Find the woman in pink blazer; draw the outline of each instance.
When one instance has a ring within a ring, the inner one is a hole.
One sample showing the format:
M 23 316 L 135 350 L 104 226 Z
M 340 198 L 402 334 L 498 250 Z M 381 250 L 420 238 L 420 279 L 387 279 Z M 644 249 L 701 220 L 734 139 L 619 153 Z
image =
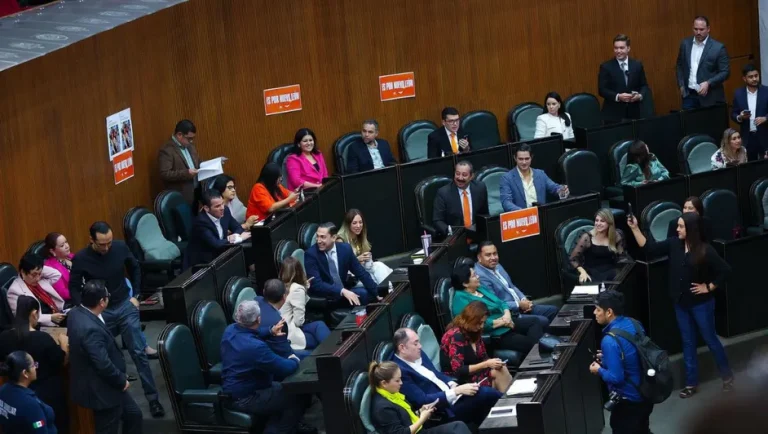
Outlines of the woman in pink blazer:
M 322 155 L 315 145 L 316 141 L 316 137 L 313 131 L 307 128 L 302 128 L 296 132 L 294 140 L 294 153 L 286 158 L 286 169 L 288 178 L 287 183 L 288 190 L 293 191 L 299 187 L 306 188 L 319 188 L 322 184 L 322 179 L 328 177 L 328 172 Z
M 67 315 L 63 313 L 64 301 L 58 293 L 51 286 L 61 278 L 61 273 L 52 268 L 44 266 L 44 262 L 41 257 L 27 252 L 22 258 L 19 265 L 20 276 L 14 279 L 8 290 L 7 299 L 13 313 L 15 316 L 18 297 L 24 295 L 36 298 L 40 306 L 39 322 L 46 326 L 56 326 L 62 323 Z
M 58 233 L 54 232 L 49 234 L 45 237 L 44 246 L 45 266 L 55 269 L 61 274 L 61 278 L 52 285 L 54 289 L 65 302 L 70 300 L 69 283 L 72 264 L 72 259 L 74 256 L 71 252 L 66 237 Z

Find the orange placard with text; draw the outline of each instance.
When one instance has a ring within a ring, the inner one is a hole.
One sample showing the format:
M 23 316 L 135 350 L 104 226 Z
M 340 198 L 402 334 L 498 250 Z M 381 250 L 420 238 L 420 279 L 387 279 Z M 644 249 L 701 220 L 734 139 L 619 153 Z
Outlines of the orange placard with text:
M 265 112 L 267 116 L 271 115 L 284 113 L 302 110 L 302 106 L 300 86 L 299 84 L 269 89 L 264 90 L 264 98 Z
M 415 80 L 413 72 L 405 72 L 407 73 L 402 73 L 380 76 L 379 79 L 379 88 L 381 101 L 387 101 L 415 97 Z
M 501 233 L 502 242 L 506 242 L 541 234 L 540 233 L 539 215 L 537 206 L 525 209 L 503 213 L 500 215 Z
M 128 151 L 114 156 L 112 163 L 113 164 L 115 184 L 118 184 L 134 176 L 134 164 L 132 156 L 132 151 Z

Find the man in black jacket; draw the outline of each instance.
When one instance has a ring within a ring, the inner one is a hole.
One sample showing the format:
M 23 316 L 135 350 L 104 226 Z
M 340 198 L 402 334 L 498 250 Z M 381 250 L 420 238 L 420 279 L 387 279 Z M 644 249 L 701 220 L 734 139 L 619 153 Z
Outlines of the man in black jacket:
M 361 138 L 349 146 L 347 155 L 346 168 L 346 173 L 349 174 L 379 169 L 397 164 L 391 151 L 390 145 L 386 140 L 378 138 L 379 128 L 378 122 L 373 119 L 363 121 L 361 132 Z
M 428 135 L 427 148 L 427 157 L 431 158 L 468 152 L 471 150 L 470 139 L 469 134 L 463 131 L 460 127 L 460 115 L 457 109 L 453 107 L 447 107 L 442 110 L 441 116 L 443 127 L 435 130 Z
M 109 294 L 103 281 L 93 279 L 84 286 L 81 296 L 82 304 L 72 309 L 68 315 L 67 332 L 70 342 L 69 368 L 71 381 L 70 386 L 71 397 L 76 404 L 94 411 L 95 433 L 117 434 L 122 420 L 123 434 L 142 434 L 142 412 L 127 391 L 130 385 L 127 379 L 125 361 L 121 350 L 104 322 L 102 314 L 109 303 Z
M 472 228 L 475 223 L 475 216 L 489 214 L 487 190 L 484 184 L 473 181 L 474 175 L 472 164 L 465 160 L 456 163 L 453 182 L 440 188 L 436 194 L 433 207 L 433 224 L 440 235 L 447 235 L 449 225 L 453 228 L 462 227 Z
M 614 58 L 601 64 L 599 72 L 598 83 L 599 93 L 604 99 L 602 113 L 604 121 L 608 123 L 621 121 L 625 119 L 636 119 L 641 118 L 641 107 L 643 96 L 648 90 L 647 82 L 642 62 L 629 58 L 630 46 L 630 40 L 628 36 L 619 33 L 613 40 Z

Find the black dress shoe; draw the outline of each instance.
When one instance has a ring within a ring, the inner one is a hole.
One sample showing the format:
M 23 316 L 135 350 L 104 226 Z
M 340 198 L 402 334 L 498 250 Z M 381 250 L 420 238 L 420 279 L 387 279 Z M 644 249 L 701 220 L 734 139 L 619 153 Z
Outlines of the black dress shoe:
M 151 360 L 155 360 L 159 359 L 159 354 L 160 353 L 156 352 L 152 354 L 145 353 L 147 358 L 147 359 Z
M 155 418 L 159 418 L 164 417 L 165 413 L 164 409 L 160 403 L 159 400 L 153 400 L 149 402 L 149 406 L 151 415 Z
M 131 375 L 128 375 L 127 377 L 127 381 L 132 382 L 137 381 L 138 379 L 138 378 Z
M 314 427 L 308 425 L 302 422 L 300 422 L 297 426 L 296 434 L 316 434 L 318 433 L 318 429 Z

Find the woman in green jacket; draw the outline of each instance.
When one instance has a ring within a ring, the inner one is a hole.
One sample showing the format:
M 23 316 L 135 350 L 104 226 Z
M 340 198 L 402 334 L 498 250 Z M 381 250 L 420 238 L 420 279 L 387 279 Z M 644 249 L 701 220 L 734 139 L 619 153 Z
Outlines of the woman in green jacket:
M 513 319 L 512 315 L 504 302 L 497 297 L 492 291 L 480 285 L 480 281 L 473 268 L 468 265 L 460 265 L 455 268 L 451 278 L 451 282 L 455 292 L 452 303 L 452 317 L 456 316 L 472 301 L 481 301 L 487 306 L 489 313 L 484 325 L 483 333 L 499 338 L 498 344 L 494 345 L 494 349 L 506 349 L 520 352 L 524 357 L 543 335 L 543 329 L 539 321 L 532 317 L 517 317 Z
M 630 147 L 627 154 L 627 163 L 621 172 L 621 184 L 636 187 L 651 182 L 666 180 L 670 178 L 668 170 L 660 163 L 654 154 L 650 153 L 646 144 L 640 140 L 636 140 Z

